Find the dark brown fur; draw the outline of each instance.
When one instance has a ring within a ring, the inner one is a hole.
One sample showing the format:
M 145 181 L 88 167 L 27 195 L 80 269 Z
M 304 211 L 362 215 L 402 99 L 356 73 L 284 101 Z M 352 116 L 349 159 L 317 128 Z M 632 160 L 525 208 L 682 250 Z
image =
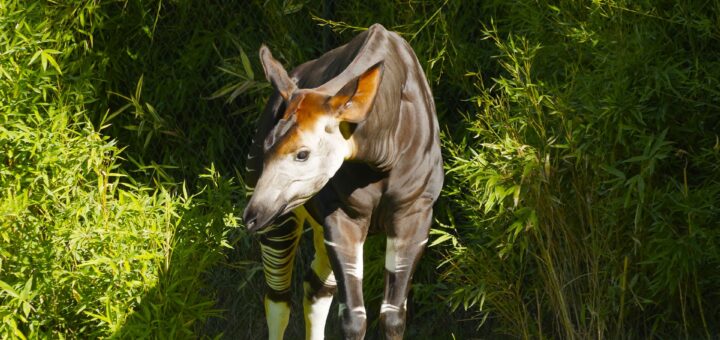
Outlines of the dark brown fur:
M 341 303 L 348 305 L 343 314 L 343 329 L 346 338 L 363 338 L 367 321 L 352 308 L 363 306 L 362 280 L 349 274 L 345 265 L 359 259 L 353 247 L 364 240 L 370 230 L 385 231 L 390 238 L 403 241 L 397 248 L 403 258 L 409 258 L 408 270 L 386 274 L 385 300 L 391 308 L 382 313 L 382 322 L 387 338 L 401 338 L 405 327 L 405 300 L 409 290 L 412 273 L 427 240 L 432 218 L 432 207 L 440 193 L 443 182 L 443 171 L 438 128 L 433 97 L 421 67 L 410 45 L 398 35 L 376 24 L 346 44 L 295 68 L 289 75 L 301 90 L 293 91 L 279 90 L 273 94 L 260 121 L 248 162 L 247 184 L 253 186 L 262 172 L 264 158 L 280 153 L 294 152 L 294 133 L 308 126 L 317 116 L 328 109 L 321 94 L 335 95 L 341 92 L 345 86 L 374 65 L 382 62 L 384 70 L 377 94 L 367 118 L 354 124 L 351 136 L 357 148 L 351 162 L 346 161 L 320 192 L 304 204 L 307 210 L 324 228 L 326 241 L 336 245 L 328 248 L 329 258 L 338 281 Z M 271 151 L 264 150 L 263 143 L 280 119 L 288 119 L 294 113 L 298 121 Z M 273 80 L 273 84 L 282 83 L 287 80 Z

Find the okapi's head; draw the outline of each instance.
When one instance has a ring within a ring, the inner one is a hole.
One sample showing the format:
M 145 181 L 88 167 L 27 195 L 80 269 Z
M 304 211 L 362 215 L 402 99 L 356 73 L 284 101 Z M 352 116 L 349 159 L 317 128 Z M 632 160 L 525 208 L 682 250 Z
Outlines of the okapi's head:
M 301 205 L 321 190 L 339 169 L 344 160 L 353 158 L 355 147 L 352 138 L 351 126 L 365 120 L 372 108 L 379 86 L 383 71 L 382 63 L 375 64 L 358 77 L 350 81 L 338 92 L 329 94 L 316 89 L 299 89 L 279 62 L 273 58 L 266 46 L 260 48 L 260 57 L 267 78 L 285 102 L 285 109 L 281 118 L 267 135 L 263 147 L 263 169 L 243 217 L 249 231 L 256 231 L 269 225 L 278 217 Z

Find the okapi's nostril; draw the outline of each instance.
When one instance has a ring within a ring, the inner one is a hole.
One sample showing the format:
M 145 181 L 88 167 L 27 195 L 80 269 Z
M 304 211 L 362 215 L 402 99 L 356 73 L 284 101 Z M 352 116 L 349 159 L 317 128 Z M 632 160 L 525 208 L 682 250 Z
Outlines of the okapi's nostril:
M 246 222 L 246 225 L 247 229 L 252 231 L 254 228 L 256 224 L 256 219 L 254 218 L 251 220 Z
M 243 220 L 248 230 L 252 231 L 255 227 L 257 223 L 257 215 L 252 210 L 248 209 L 249 207 L 244 211 L 243 218 Z

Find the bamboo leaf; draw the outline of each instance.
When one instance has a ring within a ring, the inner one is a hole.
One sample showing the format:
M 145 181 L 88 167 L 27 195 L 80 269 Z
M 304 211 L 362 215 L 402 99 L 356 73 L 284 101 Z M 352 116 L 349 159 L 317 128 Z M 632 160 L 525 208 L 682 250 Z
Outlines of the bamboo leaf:
M 0 281 L 0 289 L 10 296 L 14 298 L 18 298 L 20 296 L 10 285 L 5 282 L 1 280 Z
M 253 72 L 251 64 L 247 56 L 243 50 L 240 50 L 241 62 L 242 60 L 243 67 L 248 78 L 249 79 L 254 79 L 254 72 Z

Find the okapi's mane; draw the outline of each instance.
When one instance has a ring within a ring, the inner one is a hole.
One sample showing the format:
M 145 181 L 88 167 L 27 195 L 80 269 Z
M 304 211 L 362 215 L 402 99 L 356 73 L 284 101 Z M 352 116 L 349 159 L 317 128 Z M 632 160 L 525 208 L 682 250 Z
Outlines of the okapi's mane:
M 264 142 L 264 151 L 267 152 L 280 140 L 285 136 L 296 123 L 296 114 L 292 114 L 286 119 L 284 118 L 279 120 L 269 133 L 266 138 Z

